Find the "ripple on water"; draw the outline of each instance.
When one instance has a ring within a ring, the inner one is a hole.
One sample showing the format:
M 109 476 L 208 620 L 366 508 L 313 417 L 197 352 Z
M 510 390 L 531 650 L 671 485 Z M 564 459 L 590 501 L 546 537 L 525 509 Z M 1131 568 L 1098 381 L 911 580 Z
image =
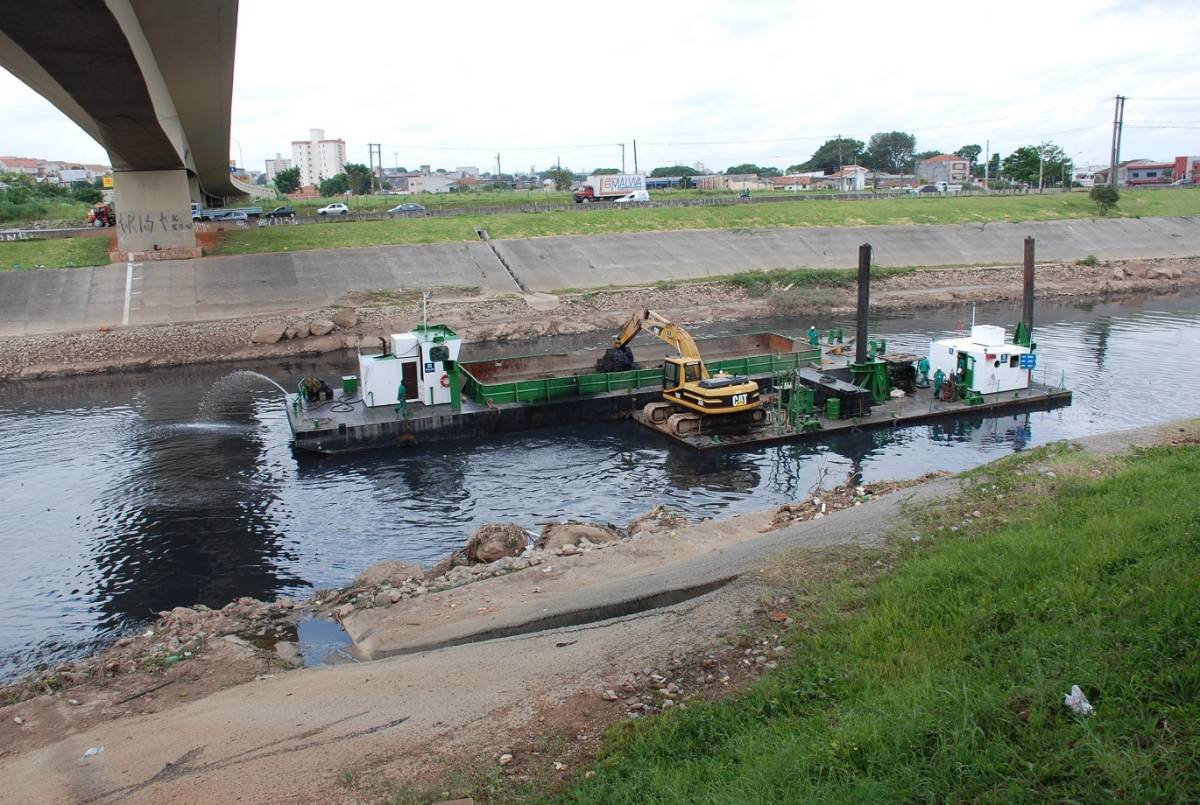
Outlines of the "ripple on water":
M 343 583 L 381 557 L 433 563 L 485 521 L 511 520 L 533 529 L 546 520 L 574 518 L 622 524 L 657 503 L 671 504 L 696 519 L 751 511 L 807 495 L 819 477 L 838 481 L 855 472 L 871 479 L 914 477 L 929 470 L 962 470 L 1031 444 L 1196 414 L 1200 383 L 1192 358 L 1200 349 L 1200 299 L 1188 298 L 1037 308 L 1036 335 L 1046 375 L 1062 374 L 1077 396 L 1071 409 L 841 436 L 819 444 L 787 444 L 738 453 L 698 454 L 664 444 L 627 423 L 609 423 L 407 450 L 318 458 L 293 455 L 279 389 L 263 381 L 273 375 L 291 384 L 302 374 L 340 375 L 351 357 L 255 366 L 259 373 L 208 366 L 20 384 L 0 388 L 0 482 L 6 492 L 6 516 L 0 523 L 0 678 L 85 652 L 172 606 L 203 603 L 217 607 L 242 594 L 265 598 Z M 874 329 L 896 349 L 923 352 L 929 340 L 970 319 L 969 306 L 943 312 L 873 320 Z M 706 327 L 712 335 L 768 329 L 801 334 L 811 323 L 852 329 L 845 320 L 783 320 Z M 978 321 L 1011 322 L 1018 316 L 1015 306 L 978 306 Z M 604 334 L 547 342 L 546 352 L 600 345 Z

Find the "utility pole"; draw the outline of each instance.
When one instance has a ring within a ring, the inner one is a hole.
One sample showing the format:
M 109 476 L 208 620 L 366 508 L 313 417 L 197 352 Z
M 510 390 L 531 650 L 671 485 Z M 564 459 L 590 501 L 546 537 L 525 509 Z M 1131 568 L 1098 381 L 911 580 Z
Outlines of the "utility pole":
M 633 151 L 634 173 L 638 173 L 637 143 L 635 138 L 633 141 Z
M 1043 193 L 1044 163 L 1044 147 L 1040 145 L 1038 149 L 1039 155 L 1039 186 L 1038 184 L 1039 193 Z
M 1124 105 L 1126 100 L 1126 96 L 1116 95 L 1115 100 L 1112 145 L 1110 158 L 1109 185 L 1117 187 L 1117 177 L 1123 122 Z
M 394 151 L 394 169 L 398 169 L 398 152 Z
M 375 143 L 368 143 L 369 153 L 369 170 L 374 178 L 373 185 L 382 188 L 383 176 L 382 155 L 381 144 Z
M 626 168 L 625 155 L 625 143 L 621 143 L 617 145 L 619 145 L 621 149 L 621 172 L 625 173 Z
M 986 194 L 990 189 L 989 177 L 990 163 L 990 137 L 985 142 L 985 175 L 984 190 Z
M 496 186 L 499 187 L 501 182 L 501 157 L 500 153 L 496 153 L 496 163 L 497 167 L 496 176 Z

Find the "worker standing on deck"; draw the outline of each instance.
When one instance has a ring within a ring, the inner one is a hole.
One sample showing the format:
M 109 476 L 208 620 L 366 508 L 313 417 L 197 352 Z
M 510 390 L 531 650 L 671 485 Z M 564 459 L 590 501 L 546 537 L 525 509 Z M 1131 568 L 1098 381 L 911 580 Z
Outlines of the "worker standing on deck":
M 820 335 L 815 325 L 810 325 L 807 334 L 810 345 L 815 347 L 820 345 Z
M 944 381 L 946 376 L 942 369 L 939 368 L 935 373 L 933 378 L 934 386 L 933 399 L 940 399 Z

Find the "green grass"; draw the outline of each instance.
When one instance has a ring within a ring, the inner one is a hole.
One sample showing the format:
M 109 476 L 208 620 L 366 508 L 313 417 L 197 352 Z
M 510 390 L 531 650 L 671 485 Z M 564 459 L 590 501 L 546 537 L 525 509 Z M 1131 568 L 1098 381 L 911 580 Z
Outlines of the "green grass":
M 848 202 L 821 201 L 706 207 L 645 208 L 572 212 L 554 212 L 336 223 L 317 226 L 256 228 L 226 233 L 213 254 L 255 253 L 290 250 L 475 240 L 475 227 L 485 228 L 493 238 L 504 238 L 695 229 L 744 229 L 780 227 L 989 222 L 1000 221 L 1054 220 L 1095 217 L 1095 207 L 1084 192 L 1021 196 L 886 199 Z M 1120 207 L 1110 217 L 1200 215 L 1200 191 L 1189 189 L 1129 191 L 1122 194 Z
M 0 242 L 0 271 L 29 269 L 39 267 L 56 268 L 104 265 L 108 263 L 108 252 L 112 242 L 110 238 L 101 236 L 75 238 Z
M 6 228 L 23 228 L 34 222 L 44 222 L 52 225 L 64 227 L 87 226 L 87 215 L 91 205 L 75 200 L 56 198 L 40 198 L 17 204 L 6 202 L 0 202 L 0 223 Z
M 720 277 L 704 278 L 704 282 L 721 282 L 746 291 L 749 296 L 760 297 L 785 289 L 839 288 L 857 285 L 857 269 L 816 269 L 796 268 L 748 272 Z M 873 267 L 870 272 L 872 280 L 912 273 L 917 269 L 909 267 L 901 268 Z
M 849 202 L 818 201 L 709 207 L 612 209 L 586 212 L 553 212 L 327 223 L 318 225 L 252 228 L 227 232 L 209 253 L 220 255 L 477 240 L 476 227 L 486 228 L 492 238 L 504 238 L 695 229 L 744 229 L 786 227 L 1045 220 L 1094 217 L 1095 209 L 1084 192 L 1021 196 L 886 199 Z M 0 243 L 0 269 L 39 264 L 51 267 L 103 264 L 102 249 L 92 237 L 75 239 Z M 1192 189 L 1124 191 L 1119 208 L 1111 217 L 1200 215 L 1200 191 Z M 382 202 L 364 197 L 352 200 L 352 205 Z
M 607 757 L 595 764 L 595 777 L 558 796 L 565 801 L 617 803 L 836 802 L 1187 801 L 1200 789 L 1200 515 L 1193 486 L 1200 473 L 1200 446 L 1144 450 L 1101 477 L 1094 459 L 1042 449 L 974 474 L 974 488 L 941 522 L 960 525 L 959 532 L 937 531 L 931 513 L 920 518 L 924 539 L 905 543 L 897 569 L 873 586 L 843 579 L 806 592 L 826 607 L 803 618 L 812 627 L 794 639 L 793 655 L 776 671 L 738 698 L 689 708 L 612 731 Z M 1097 711 L 1087 719 L 1064 708 L 1063 695 L 1075 683 L 1084 689 Z M 1006 524 L 962 526 L 961 510 L 975 507 L 1009 520 Z M 1044 461 L 1057 470 L 1056 481 L 1035 470 Z
M 292 207 L 301 215 L 314 215 L 318 208 L 334 202 L 347 203 L 353 211 L 370 212 L 381 212 L 403 203 L 418 203 L 431 210 L 507 207 L 531 205 L 562 205 L 573 204 L 573 193 L 568 191 L 545 192 L 540 190 L 510 191 L 476 190 L 477 191 L 401 196 L 369 195 L 346 198 L 342 196 L 298 201 L 279 200 L 276 204 L 266 199 L 263 203 L 265 208 L 285 204 Z M 739 194 L 735 191 L 707 191 L 695 189 L 680 190 L 656 190 L 651 192 L 656 200 L 670 200 L 704 198 L 734 198 Z M 753 197 L 795 197 L 795 194 L 782 191 L 756 191 Z

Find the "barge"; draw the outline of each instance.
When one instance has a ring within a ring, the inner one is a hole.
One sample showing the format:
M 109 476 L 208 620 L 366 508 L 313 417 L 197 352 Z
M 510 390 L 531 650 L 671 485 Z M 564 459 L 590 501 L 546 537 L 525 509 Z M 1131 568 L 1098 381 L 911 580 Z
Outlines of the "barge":
M 448 440 L 471 439 L 541 428 L 628 418 L 661 395 L 662 363 L 667 356 L 665 346 L 651 345 L 639 348 L 639 368 L 618 372 L 599 372 L 595 368 L 605 349 L 460 362 L 462 341 L 449 327 L 433 324 L 391 336 L 388 350 L 378 355 L 359 355 L 359 374 L 344 377 L 340 386 L 305 377 L 296 393 L 288 394 L 288 415 L 295 449 L 328 454 L 373 448 L 417 445 Z M 702 339 L 709 371 L 734 373 L 764 382 L 779 373 L 820 363 L 821 350 L 806 342 L 771 332 Z
M 694 341 L 677 327 L 648 310 L 634 316 L 614 344 L 623 349 L 639 323 L 676 346 L 674 354 L 663 354 L 665 346 L 639 347 L 640 362 L 612 372 L 611 350 L 460 361 L 463 340 L 446 325 L 418 326 L 412 332 L 393 334 L 383 354 L 359 354 L 359 374 L 345 376 L 337 389 L 318 378 L 304 378 L 286 403 L 295 449 L 328 454 L 371 448 L 416 445 L 607 420 L 632 419 L 678 444 L 697 449 L 752 447 L 793 439 L 815 439 L 830 433 L 1053 408 L 1071 404 L 1071 391 L 1032 380 L 1038 357 L 1032 337 L 1033 291 L 1033 239 L 1025 239 L 1025 287 L 1023 317 L 1010 339 L 1002 327 L 972 324 L 970 332 L 931 341 L 928 355 L 891 353 L 883 340 L 868 340 L 868 320 L 871 247 L 864 243 L 859 254 L 856 336 L 845 344 L 839 329 L 822 336 L 811 327 L 806 342 L 771 332 Z M 736 385 L 754 392 L 732 396 L 730 406 L 744 405 L 754 417 L 707 415 L 724 413 L 700 401 L 701 416 L 688 416 L 686 433 L 678 415 L 659 420 L 664 404 L 679 406 L 690 379 L 679 375 L 683 364 L 703 389 Z M 679 334 L 683 333 L 690 357 L 681 361 Z

